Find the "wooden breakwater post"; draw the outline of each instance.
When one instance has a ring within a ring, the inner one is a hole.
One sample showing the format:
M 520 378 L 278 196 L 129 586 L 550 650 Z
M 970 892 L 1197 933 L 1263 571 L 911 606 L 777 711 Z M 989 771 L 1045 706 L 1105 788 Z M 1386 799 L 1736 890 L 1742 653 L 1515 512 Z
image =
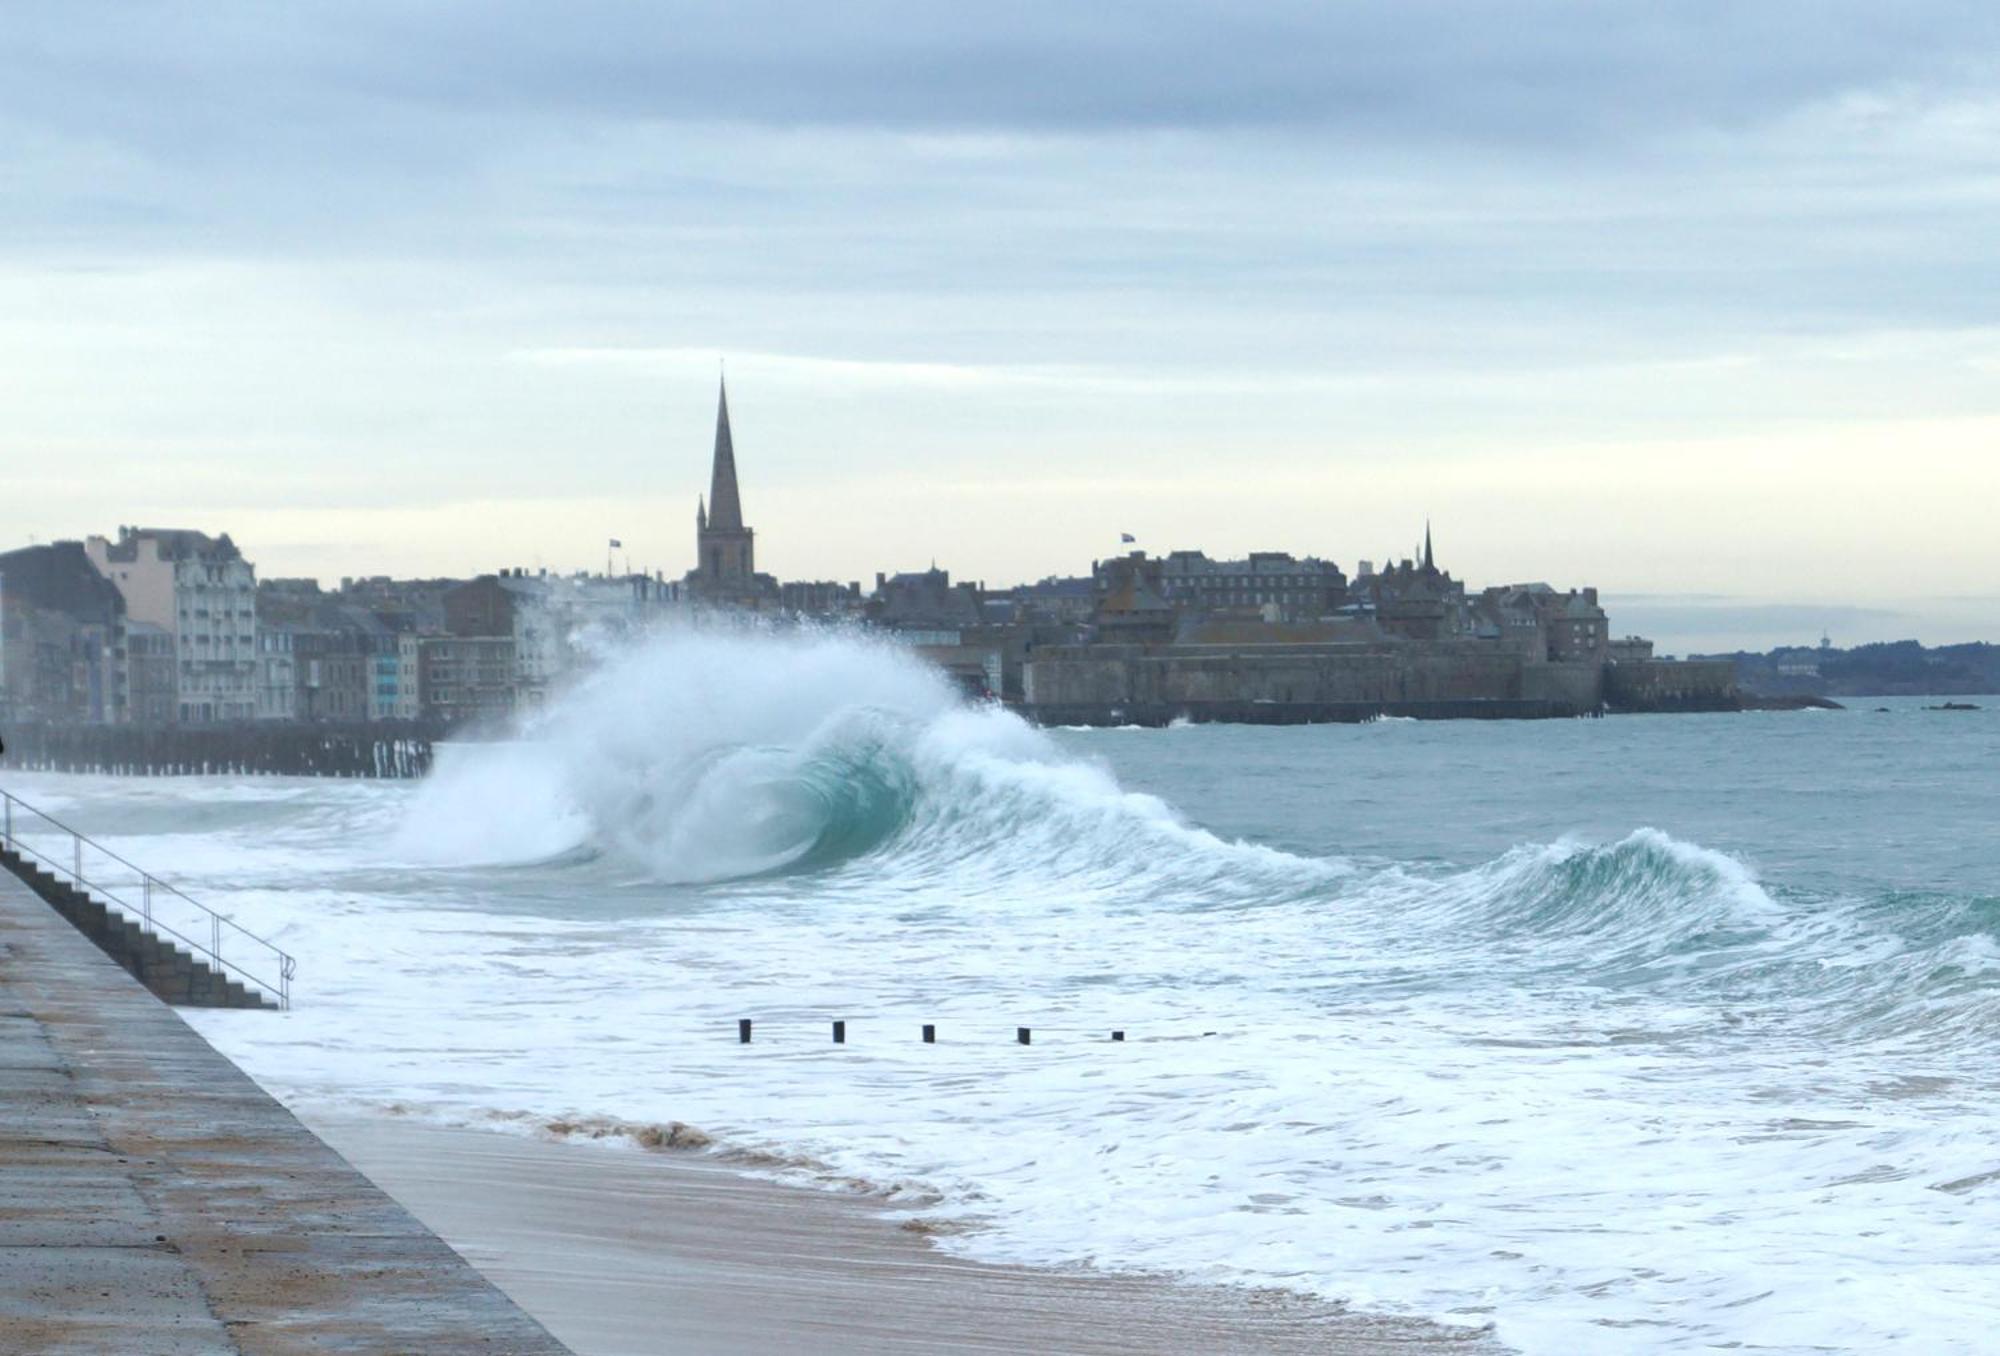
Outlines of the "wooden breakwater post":
M 830 1019 L 831 1043 L 838 1045 L 847 1045 L 848 1019 Z M 753 1038 L 753 1019 L 742 1018 L 737 1020 L 737 1039 L 740 1044 L 751 1045 Z M 932 1045 L 937 1043 L 937 1023 L 921 1023 L 920 1028 L 921 1043 Z M 1015 1029 L 1015 1044 L 1029 1047 L 1033 1042 L 1032 1027 L 1018 1025 Z M 1109 1030 L 1109 1041 L 1116 1043 L 1126 1043 L 1128 1030 L 1119 1028 Z M 1212 1036 L 1218 1033 L 1209 1030 L 1201 1035 Z M 1067 1028 L 1059 1028 L 1059 1034 Z

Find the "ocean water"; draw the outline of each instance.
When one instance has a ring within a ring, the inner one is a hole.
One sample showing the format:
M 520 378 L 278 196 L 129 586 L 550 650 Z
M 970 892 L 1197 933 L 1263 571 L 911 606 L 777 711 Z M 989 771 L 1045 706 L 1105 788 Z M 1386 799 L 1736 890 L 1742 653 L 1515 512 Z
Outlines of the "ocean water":
M 985 1258 L 1151 1270 L 1342 1297 L 1359 1307 L 1486 1325 L 1523 1352 L 1976 1352 L 2000 1347 L 2000 709 L 1944 714 L 1898 699 L 1837 712 L 1621 718 L 1597 721 L 1035 732 L 1004 713 L 962 708 L 938 680 L 891 651 L 845 639 L 681 635 L 623 655 L 512 743 L 453 749 L 428 783 L 10 776 L 9 785 L 284 945 L 301 960 L 294 1012 L 189 1014 L 201 1031 L 287 1103 L 411 1114 L 520 1133 L 557 1121 L 634 1129 L 678 1119 L 770 1172 L 888 1189 L 948 1225 L 940 1244 Z

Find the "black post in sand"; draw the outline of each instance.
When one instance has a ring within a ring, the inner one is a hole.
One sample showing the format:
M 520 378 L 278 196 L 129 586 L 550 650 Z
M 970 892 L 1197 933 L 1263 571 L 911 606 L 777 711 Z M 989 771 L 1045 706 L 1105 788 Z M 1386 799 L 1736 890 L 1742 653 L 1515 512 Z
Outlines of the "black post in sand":
M 739 1042 L 746 1044 L 752 1041 L 752 1019 L 739 1019 L 738 1028 Z
M 846 1022 L 842 1020 L 834 1020 L 832 1024 L 832 1037 L 833 1043 L 842 1044 L 846 1043 Z
M 1017 1028 L 1017 1042 L 1023 1046 L 1031 1044 L 1031 1033 L 1030 1028 L 1023 1026 Z

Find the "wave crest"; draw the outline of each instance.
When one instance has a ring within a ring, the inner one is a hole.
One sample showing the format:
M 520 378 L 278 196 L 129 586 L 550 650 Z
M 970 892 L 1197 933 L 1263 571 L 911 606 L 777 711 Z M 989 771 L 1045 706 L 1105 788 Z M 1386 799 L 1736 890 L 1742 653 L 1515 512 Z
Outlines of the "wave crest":
M 1745 864 L 1732 856 L 1676 839 L 1654 828 L 1643 828 L 1612 844 L 1591 844 L 1572 839 L 1518 847 L 1481 866 L 1441 876 L 1414 876 L 1395 868 L 1377 879 L 1384 901 L 1408 931 L 1451 949 L 1475 946 L 1523 965 L 1597 976 L 1665 963 L 1683 963 L 1698 955 L 1728 951 L 1762 941 L 1785 914 Z
M 969 894 L 1058 877 L 1079 890 L 1149 888 L 1197 896 L 1297 889 L 1328 874 L 1326 865 L 1221 839 L 1185 824 L 1164 801 L 1124 790 L 1104 769 L 1069 757 L 1048 736 L 998 708 L 966 706 L 941 675 L 895 646 L 845 634 L 765 635 L 692 631 L 669 632 L 613 660 L 530 725 L 518 743 L 449 748 L 399 835 L 403 852 L 444 866 L 548 862 L 576 853 L 607 854 L 664 883 L 715 882 L 892 857 L 901 875 L 952 872 L 954 889 Z

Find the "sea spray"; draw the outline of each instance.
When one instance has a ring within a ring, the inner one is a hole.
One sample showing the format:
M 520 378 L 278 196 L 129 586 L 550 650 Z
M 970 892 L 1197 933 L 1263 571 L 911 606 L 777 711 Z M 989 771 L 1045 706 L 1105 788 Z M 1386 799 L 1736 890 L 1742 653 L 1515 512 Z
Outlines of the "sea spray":
M 1162 800 L 1125 791 L 1099 766 L 1078 760 L 1017 717 L 990 705 L 967 704 L 941 675 L 899 647 L 841 632 L 768 633 L 688 628 L 666 631 L 625 650 L 524 727 L 520 740 L 447 754 L 398 835 L 398 849 L 416 859 L 444 865 L 535 861 L 579 849 L 615 853 L 663 884 L 726 881 L 779 871 L 836 867 L 879 850 L 910 871 L 955 874 L 953 886 L 966 895 L 1016 891 L 1044 880 L 1115 891 L 1178 889 L 1191 897 L 1295 890 L 1324 878 L 1330 867 L 1253 847 L 1228 844 L 1188 826 Z
M 517 741 L 449 754 L 420 796 L 396 844 L 401 851 L 440 864 L 534 860 L 581 846 L 621 852 L 663 882 L 692 882 L 758 874 L 808 857 L 828 833 L 838 840 L 871 814 L 891 828 L 901 812 L 902 787 L 869 779 L 870 760 L 847 757 L 953 709 L 959 700 L 941 674 L 885 643 L 815 631 L 779 633 L 675 627 L 619 650 L 545 711 L 526 721 Z

